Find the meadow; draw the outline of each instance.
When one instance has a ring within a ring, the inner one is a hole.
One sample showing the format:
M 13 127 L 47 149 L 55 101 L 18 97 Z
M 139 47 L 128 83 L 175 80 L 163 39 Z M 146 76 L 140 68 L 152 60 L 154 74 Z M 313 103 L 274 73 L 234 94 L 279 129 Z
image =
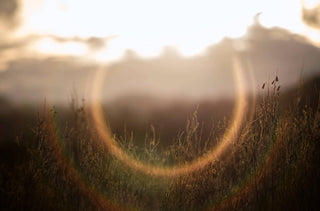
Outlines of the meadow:
M 307 80 L 298 87 L 290 90 L 282 91 L 278 77 L 260 87 L 255 104 L 250 106 L 237 135 L 227 150 L 217 159 L 212 160 L 203 167 L 189 173 L 173 176 L 157 175 L 132 168 L 113 155 L 100 137 L 89 113 L 90 105 L 74 97 L 68 109 L 45 104 L 40 109 L 23 108 L 10 108 L 9 104 L 3 107 L 1 114 L 1 130 L 3 139 L 0 149 L 0 210 L 7 210 L 320 210 L 320 100 L 319 95 L 320 85 L 319 78 Z M 156 112 L 146 121 L 139 121 L 139 115 L 134 111 L 123 110 L 117 111 L 124 117 L 112 116 L 114 110 L 106 110 L 110 128 L 119 148 L 133 159 L 154 166 L 183 166 L 209 152 L 217 146 L 231 123 L 232 100 L 214 104 L 184 105 L 183 109 L 177 105 L 173 109 Z

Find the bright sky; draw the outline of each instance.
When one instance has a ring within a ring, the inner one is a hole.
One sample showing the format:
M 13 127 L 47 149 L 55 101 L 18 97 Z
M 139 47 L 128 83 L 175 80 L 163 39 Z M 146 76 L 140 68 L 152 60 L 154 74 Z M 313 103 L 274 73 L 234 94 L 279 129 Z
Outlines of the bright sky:
M 219 41 L 225 36 L 238 37 L 244 34 L 248 26 L 252 24 L 254 15 L 262 11 L 260 21 L 265 27 L 280 26 L 293 32 L 305 35 L 315 42 L 320 42 L 320 36 L 319 32 L 304 25 L 301 19 L 301 0 L 222 0 L 104 0 L 24 0 L 22 11 L 24 21 L 18 32 L 18 36 L 24 36 L 30 34 L 56 35 L 63 37 L 72 37 L 76 36 L 86 38 L 93 36 L 102 37 L 117 35 L 119 37 L 111 40 L 107 48 L 94 53 L 89 53 L 83 43 L 75 42 L 59 43 L 49 38 L 42 39 L 35 43 L 33 48 L 40 53 L 57 54 L 71 54 L 93 56 L 97 59 L 108 60 L 119 58 L 125 49 L 134 49 L 140 56 L 155 56 L 160 52 L 162 47 L 170 45 L 177 47 L 183 55 L 191 55 L 201 52 L 207 46 Z M 307 6 L 313 6 L 319 1 L 311 0 L 305 0 Z

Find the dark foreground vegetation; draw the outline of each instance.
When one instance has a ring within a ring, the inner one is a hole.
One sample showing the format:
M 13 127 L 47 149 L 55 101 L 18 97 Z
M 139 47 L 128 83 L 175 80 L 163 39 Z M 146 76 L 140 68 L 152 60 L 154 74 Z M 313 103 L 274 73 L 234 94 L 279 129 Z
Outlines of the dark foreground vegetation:
M 5 140 L 1 141 L 0 164 L 0 210 L 180 210 L 320 210 L 320 119 L 319 80 L 314 80 L 296 90 L 282 93 L 277 79 L 265 86 L 254 107 L 250 108 L 245 123 L 241 126 L 240 133 L 225 154 L 218 160 L 214 160 L 202 169 L 192 173 L 176 177 L 154 176 L 130 168 L 112 156 L 98 135 L 90 117 L 85 103 L 79 105 L 74 101 L 68 114 L 58 111 L 53 107 L 44 107 L 41 111 L 27 114 L 23 112 L 10 116 L 5 112 L 1 113 L 1 131 Z M 143 140 L 129 128 L 122 126 L 122 132 L 111 123 L 111 127 L 115 132 L 115 137 L 120 147 L 136 159 L 155 165 L 181 165 L 195 159 L 216 146 L 230 122 L 231 118 L 222 118 L 206 121 L 199 117 L 201 105 L 189 116 L 184 128 L 178 129 L 170 141 L 161 144 L 163 136 L 167 140 L 170 135 L 159 133 L 156 126 L 146 128 Z

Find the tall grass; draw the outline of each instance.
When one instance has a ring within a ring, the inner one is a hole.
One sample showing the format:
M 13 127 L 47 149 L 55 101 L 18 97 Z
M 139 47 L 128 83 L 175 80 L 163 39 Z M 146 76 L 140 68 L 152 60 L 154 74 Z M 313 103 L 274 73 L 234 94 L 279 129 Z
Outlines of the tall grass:
M 72 117 L 59 124 L 62 120 L 54 108 L 50 109 L 43 108 L 42 114 L 38 114 L 36 124 L 32 126 L 32 136 L 28 138 L 22 136 L 17 138 L 17 145 L 22 152 L 21 157 L 13 166 L 2 162 L 0 180 L 1 194 L 0 209 L 55 210 L 102 210 L 117 209 L 150 210 L 200 210 L 204 209 L 227 210 L 307 210 L 319 208 L 320 172 L 320 100 L 316 108 L 303 100 L 304 96 L 298 92 L 290 107 L 283 109 L 280 104 L 280 88 L 277 77 L 272 83 L 265 86 L 253 112 L 253 117 L 248 117 L 237 139 L 221 159 L 215 160 L 199 171 L 173 178 L 160 177 L 144 174 L 128 167 L 111 155 L 99 137 L 88 116 L 85 102 L 78 106 L 76 98 L 71 103 Z M 203 135 L 204 122 L 199 122 L 196 109 L 187 122 L 184 130 L 177 132 L 173 144 L 164 149 L 159 148 L 160 136 L 152 125 L 147 131 L 143 147 L 139 147 L 135 144 L 136 140 L 133 132 L 124 129 L 123 134 L 115 137 L 121 148 L 137 159 L 156 165 L 179 165 L 197 158 L 216 146 L 230 123 L 228 119 L 213 123 L 210 132 L 207 136 Z

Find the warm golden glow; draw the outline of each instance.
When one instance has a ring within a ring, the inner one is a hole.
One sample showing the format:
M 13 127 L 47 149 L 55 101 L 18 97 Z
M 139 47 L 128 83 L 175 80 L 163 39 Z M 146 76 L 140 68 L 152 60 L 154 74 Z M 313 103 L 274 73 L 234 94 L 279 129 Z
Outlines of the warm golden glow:
M 211 1 L 207 0 L 195 1 L 171 1 L 167 0 L 159 1 L 138 0 L 132 1 L 119 0 L 115 1 L 106 1 L 94 0 L 90 1 L 68 0 L 24 0 L 23 15 L 24 22 L 19 31 L 19 35 L 32 34 L 51 34 L 66 37 L 80 36 L 85 37 L 95 36 L 99 37 L 119 35 L 117 39 L 111 40 L 108 50 L 102 49 L 90 56 L 103 61 L 119 58 L 125 49 L 133 49 L 143 56 L 154 56 L 158 54 L 163 46 L 171 45 L 177 47 L 183 55 L 193 55 L 202 51 L 209 45 L 217 42 L 226 36 L 233 37 L 238 37 L 244 34 L 247 28 L 252 22 L 255 14 L 262 11 L 261 23 L 266 26 L 279 26 L 307 36 L 315 42 L 319 42 L 319 32 L 311 31 L 301 20 L 301 0 L 265 1 L 244 0 L 240 1 Z M 67 52 L 81 52 L 75 44 L 74 49 Z M 307 0 L 308 5 L 313 5 L 311 0 Z

